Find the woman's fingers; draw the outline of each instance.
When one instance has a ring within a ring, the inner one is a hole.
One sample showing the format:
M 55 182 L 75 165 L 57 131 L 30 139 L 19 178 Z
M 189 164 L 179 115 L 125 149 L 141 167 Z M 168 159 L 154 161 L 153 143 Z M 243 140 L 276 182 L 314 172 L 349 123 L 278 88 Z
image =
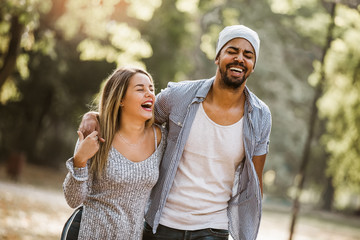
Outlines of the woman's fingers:
M 85 138 L 88 138 L 98 141 L 98 132 L 96 131 L 94 131 Z

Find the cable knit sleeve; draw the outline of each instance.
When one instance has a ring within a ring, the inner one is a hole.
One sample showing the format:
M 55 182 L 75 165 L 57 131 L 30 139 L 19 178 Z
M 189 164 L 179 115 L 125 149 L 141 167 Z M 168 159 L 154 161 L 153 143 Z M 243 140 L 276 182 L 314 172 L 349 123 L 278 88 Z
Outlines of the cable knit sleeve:
M 66 167 L 68 171 L 67 175 L 63 183 L 63 189 L 66 201 L 70 207 L 75 208 L 83 203 L 88 193 L 92 179 L 89 173 L 90 164 L 91 160 L 88 161 L 86 166 L 82 168 L 78 168 L 74 167 L 74 158 L 72 157 L 66 161 Z M 77 148 L 79 143 L 77 142 L 75 149 L 75 152 Z

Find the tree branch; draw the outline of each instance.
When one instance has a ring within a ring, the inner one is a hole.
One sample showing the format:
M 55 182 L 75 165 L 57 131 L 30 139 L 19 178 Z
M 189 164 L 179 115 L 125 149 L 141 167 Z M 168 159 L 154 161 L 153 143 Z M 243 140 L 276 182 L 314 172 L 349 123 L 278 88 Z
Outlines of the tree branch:
M 331 44 L 333 40 L 333 32 L 335 25 L 336 10 L 337 4 L 335 1 L 331 5 L 330 13 L 331 21 L 328 27 L 326 39 L 326 43 L 323 49 L 322 55 L 320 61 L 321 61 L 320 78 L 315 90 L 315 95 L 312 104 L 311 113 L 309 123 L 308 135 L 304 147 L 302 159 L 298 176 L 299 176 L 299 184 L 298 182 L 295 198 L 293 202 L 291 223 L 290 226 L 290 231 L 289 240 L 292 240 L 293 238 L 298 213 L 300 209 L 300 197 L 304 186 L 306 174 L 306 169 L 310 159 L 311 149 L 311 145 L 313 138 L 315 130 L 315 124 L 317 120 L 318 116 L 318 110 L 317 103 L 323 92 L 324 83 L 326 79 L 325 72 L 325 58 L 331 47 Z
M 20 47 L 21 37 L 24 29 L 24 25 L 19 22 L 18 16 L 13 16 L 11 22 L 11 26 L 10 31 L 11 37 L 9 45 L 7 54 L 5 56 L 4 63 L 0 70 L 0 91 L 7 79 L 12 73 L 15 67 L 17 57 L 20 51 Z

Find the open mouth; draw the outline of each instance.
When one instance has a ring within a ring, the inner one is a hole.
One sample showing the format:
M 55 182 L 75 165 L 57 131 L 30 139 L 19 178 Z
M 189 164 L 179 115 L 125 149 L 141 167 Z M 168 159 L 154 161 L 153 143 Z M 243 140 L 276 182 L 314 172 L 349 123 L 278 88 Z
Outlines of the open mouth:
M 147 110 L 151 110 L 153 105 L 154 104 L 150 101 L 146 102 L 142 104 L 141 103 L 141 107 Z
M 234 67 L 231 67 L 230 70 L 238 73 L 242 73 L 245 71 L 243 69 Z

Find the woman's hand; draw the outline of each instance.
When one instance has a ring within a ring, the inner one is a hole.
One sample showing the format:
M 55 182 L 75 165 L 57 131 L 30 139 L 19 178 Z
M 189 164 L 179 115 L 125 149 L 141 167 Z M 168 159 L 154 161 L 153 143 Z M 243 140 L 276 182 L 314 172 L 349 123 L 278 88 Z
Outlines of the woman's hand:
M 98 132 L 94 131 L 90 134 L 84 139 L 84 137 L 81 131 L 77 131 L 79 138 L 79 145 L 76 152 L 74 156 L 74 167 L 81 168 L 85 167 L 88 160 L 94 156 L 99 149 L 99 141 Z
M 105 141 L 100 134 L 100 128 L 99 119 L 98 121 L 99 114 L 96 112 L 87 112 L 83 117 L 78 130 L 82 132 L 84 137 L 88 137 L 87 136 L 94 131 L 98 131 L 99 133 L 98 137 L 101 142 L 105 142 Z

